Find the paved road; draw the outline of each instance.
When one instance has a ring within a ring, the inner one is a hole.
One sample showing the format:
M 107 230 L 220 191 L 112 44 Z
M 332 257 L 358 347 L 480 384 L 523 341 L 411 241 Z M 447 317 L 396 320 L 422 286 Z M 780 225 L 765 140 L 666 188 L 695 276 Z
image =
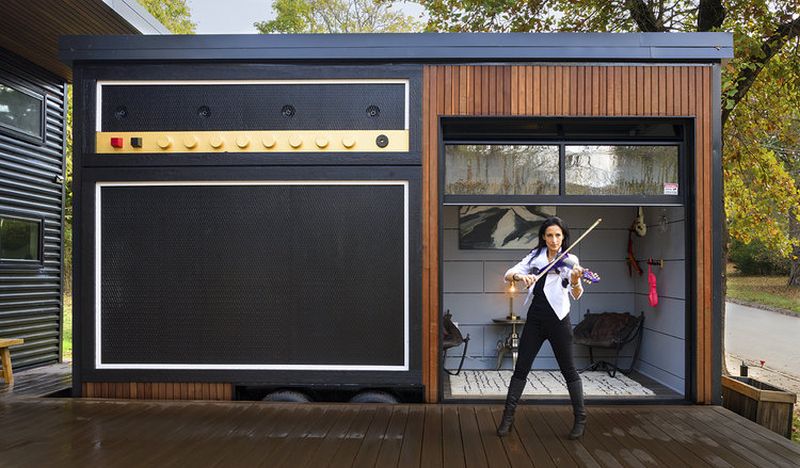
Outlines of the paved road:
M 766 360 L 765 366 L 781 372 L 800 377 L 800 317 L 786 315 L 731 303 L 726 303 L 725 344 L 727 353 L 752 361 Z M 738 368 L 729 370 L 738 374 Z

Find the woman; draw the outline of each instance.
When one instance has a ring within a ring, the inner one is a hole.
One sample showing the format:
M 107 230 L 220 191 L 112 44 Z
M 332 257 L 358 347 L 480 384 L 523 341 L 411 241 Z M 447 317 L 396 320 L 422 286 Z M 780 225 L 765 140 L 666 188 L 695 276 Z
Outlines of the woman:
M 579 265 L 577 257 L 570 255 L 569 259 L 574 268 L 554 267 L 542 279 L 538 276 L 561 252 L 569 247 L 569 231 L 560 218 L 552 217 L 545 220 L 539 229 L 538 246 L 516 265 L 507 271 L 504 276 L 505 281 L 519 281 L 532 290 L 525 302 L 531 301 L 519 346 L 519 355 L 509 388 L 501 423 L 497 430 L 498 436 L 502 437 L 508 434 L 513 423 L 514 413 L 525 386 L 527 377 L 533 362 L 543 342 L 549 340 L 566 383 L 574 411 L 574 425 L 569 435 L 570 440 L 583 436 L 587 417 L 584 406 L 581 380 L 573 362 L 572 339 L 572 329 L 569 317 L 570 305 L 568 295 L 577 300 L 584 293 L 580 280 L 583 270 Z

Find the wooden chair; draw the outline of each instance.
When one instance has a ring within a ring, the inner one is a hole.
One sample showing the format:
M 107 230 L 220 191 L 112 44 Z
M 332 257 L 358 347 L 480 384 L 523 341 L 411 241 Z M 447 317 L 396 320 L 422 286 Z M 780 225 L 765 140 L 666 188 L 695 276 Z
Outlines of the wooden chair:
M 9 346 L 18 345 L 24 343 L 23 339 L 12 338 L 10 339 L 0 339 L 0 356 L 2 364 L 4 380 L 8 386 L 12 386 L 14 382 Z
M 624 375 L 631 372 L 638 357 L 643 333 L 643 325 L 644 317 L 643 313 L 636 317 L 628 313 L 615 313 L 609 312 L 597 314 L 593 314 L 588 311 L 585 317 L 575 328 L 573 332 L 574 338 L 574 343 L 589 346 L 590 365 L 580 371 L 603 369 L 607 371 L 610 377 L 614 377 L 619 369 Z M 629 368 L 624 370 L 618 368 L 618 360 L 620 352 L 625 345 L 635 339 L 636 341 L 633 358 Z M 595 362 L 593 352 L 595 347 L 615 350 L 614 363 L 602 360 Z

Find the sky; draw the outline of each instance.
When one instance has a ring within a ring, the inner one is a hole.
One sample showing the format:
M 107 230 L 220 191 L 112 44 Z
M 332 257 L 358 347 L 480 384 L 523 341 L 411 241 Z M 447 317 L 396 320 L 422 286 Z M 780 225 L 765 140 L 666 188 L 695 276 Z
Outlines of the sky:
M 252 23 L 274 18 L 271 7 L 271 0 L 188 0 L 192 18 L 197 25 L 196 34 L 245 34 L 258 32 Z M 418 16 L 424 11 L 418 4 L 398 2 L 397 7 L 407 14 Z

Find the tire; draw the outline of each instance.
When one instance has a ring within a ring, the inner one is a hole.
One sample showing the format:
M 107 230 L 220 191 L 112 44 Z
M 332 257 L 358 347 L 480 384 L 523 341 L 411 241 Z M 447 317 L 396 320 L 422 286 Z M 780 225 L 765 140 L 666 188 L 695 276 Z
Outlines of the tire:
M 263 398 L 262 401 L 275 402 L 304 403 L 308 403 L 312 401 L 307 395 L 299 391 L 287 390 L 279 390 L 270 393 Z
M 399 402 L 395 396 L 383 391 L 377 391 L 368 390 L 359 393 L 349 400 L 352 403 L 367 403 L 390 404 L 398 404 Z

